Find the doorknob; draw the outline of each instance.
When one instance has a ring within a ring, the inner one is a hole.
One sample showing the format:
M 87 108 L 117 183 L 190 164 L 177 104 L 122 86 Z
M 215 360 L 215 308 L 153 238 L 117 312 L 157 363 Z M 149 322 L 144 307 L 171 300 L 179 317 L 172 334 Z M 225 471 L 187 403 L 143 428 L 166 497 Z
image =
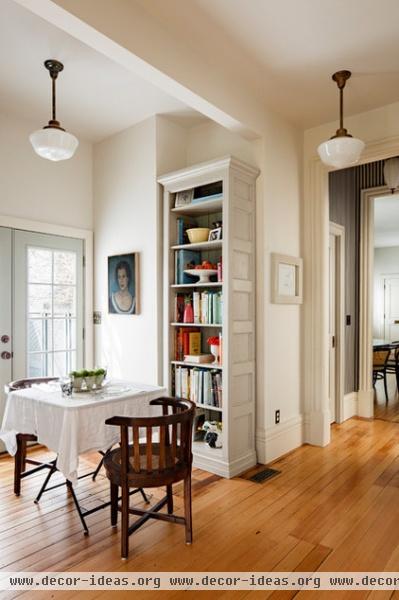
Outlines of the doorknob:
M 3 351 L 0 356 L 1 356 L 2 359 L 7 360 L 11 359 L 13 355 L 12 353 L 7 351 Z
M 6 344 L 10 341 L 10 337 L 7 335 L 2 335 L 0 339 L 1 342 L 5 344 Z

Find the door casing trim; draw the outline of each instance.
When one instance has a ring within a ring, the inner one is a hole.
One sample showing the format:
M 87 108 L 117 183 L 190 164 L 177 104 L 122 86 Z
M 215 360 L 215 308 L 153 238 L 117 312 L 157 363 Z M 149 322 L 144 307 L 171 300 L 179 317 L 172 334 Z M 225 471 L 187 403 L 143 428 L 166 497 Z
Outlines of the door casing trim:
M 335 296 L 336 304 L 335 311 L 336 333 L 336 358 L 335 381 L 335 423 L 341 423 L 345 420 L 344 411 L 344 396 L 345 354 L 345 227 L 336 223 L 330 221 L 329 226 L 329 232 L 335 237 L 336 265 L 336 291 Z
M 23 230 L 31 232 L 55 235 L 80 239 L 84 242 L 85 267 L 84 272 L 84 323 L 85 331 L 84 348 L 85 366 L 90 368 L 94 366 L 94 337 L 93 314 L 93 231 L 43 222 L 35 221 L 4 215 L 0 215 L 0 226 L 15 229 Z

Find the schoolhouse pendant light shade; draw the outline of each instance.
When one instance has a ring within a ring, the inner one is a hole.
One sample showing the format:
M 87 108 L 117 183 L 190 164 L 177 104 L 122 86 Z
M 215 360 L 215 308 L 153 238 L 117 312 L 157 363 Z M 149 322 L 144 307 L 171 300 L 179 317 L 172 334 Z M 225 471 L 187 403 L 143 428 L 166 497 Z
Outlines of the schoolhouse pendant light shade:
M 395 157 L 385 160 L 384 165 L 383 174 L 384 172 L 384 179 L 386 184 L 393 194 L 399 186 L 399 157 Z
M 38 155 L 49 160 L 56 161 L 67 160 L 73 156 L 78 146 L 79 142 L 75 136 L 67 132 L 61 127 L 60 123 L 56 118 L 56 80 L 59 72 L 63 71 L 63 64 L 56 60 L 45 60 L 44 65 L 49 72 L 52 82 L 52 118 L 45 127 L 32 133 L 29 138 L 33 148 Z
M 357 163 L 365 146 L 364 142 L 357 138 L 352 137 L 343 126 L 343 90 L 347 81 L 351 75 L 350 71 L 344 70 L 334 73 L 332 78 L 338 85 L 340 96 L 340 126 L 333 137 L 327 141 L 319 145 L 318 149 L 318 153 L 323 163 L 329 166 L 337 168 L 345 168 L 353 165 Z

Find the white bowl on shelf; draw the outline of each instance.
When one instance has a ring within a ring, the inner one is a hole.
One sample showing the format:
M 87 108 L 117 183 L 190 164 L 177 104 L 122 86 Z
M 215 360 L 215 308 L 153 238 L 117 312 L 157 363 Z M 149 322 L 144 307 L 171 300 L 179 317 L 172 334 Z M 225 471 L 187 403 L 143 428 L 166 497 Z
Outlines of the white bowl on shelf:
M 187 270 L 183 271 L 189 275 L 199 277 L 199 281 L 196 283 L 210 283 L 210 277 L 213 275 L 217 275 L 217 270 L 215 269 L 189 269 Z
M 210 229 L 208 228 L 192 228 L 186 230 L 189 240 L 190 243 L 200 243 L 208 241 L 208 238 Z

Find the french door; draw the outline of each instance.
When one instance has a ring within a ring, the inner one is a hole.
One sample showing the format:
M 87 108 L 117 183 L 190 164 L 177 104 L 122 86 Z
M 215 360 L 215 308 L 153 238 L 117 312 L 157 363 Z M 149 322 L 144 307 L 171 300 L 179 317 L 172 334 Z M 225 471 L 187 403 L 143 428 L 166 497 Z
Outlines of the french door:
M 14 312 L 13 335 L 14 340 L 13 373 L 16 378 L 27 376 L 62 376 L 82 365 L 83 359 L 83 240 L 21 231 L 15 231 L 13 235 L 14 272 L 13 303 Z
M 84 365 L 84 331 L 83 327 L 84 293 L 83 280 L 84 242 L 77 239 L 29 232 L 0 227 L 0 398 L 4 405 L 3 386 L 11 380 L 25 377 L 46 376 L 61 376 Z M 0 404 L 0 419 L 4 408 Z

